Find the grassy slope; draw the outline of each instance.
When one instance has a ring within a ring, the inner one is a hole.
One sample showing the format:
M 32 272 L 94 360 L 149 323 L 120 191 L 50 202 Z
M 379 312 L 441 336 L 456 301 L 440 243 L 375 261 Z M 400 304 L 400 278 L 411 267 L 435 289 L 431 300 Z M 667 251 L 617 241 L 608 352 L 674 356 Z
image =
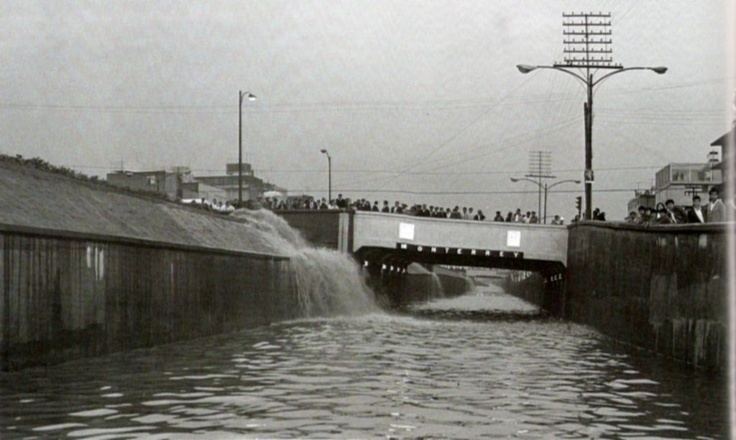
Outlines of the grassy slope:
M 24 165 L 0 162 L 0 223 L 90 233 L 129 237 L 244 251 L 275 252 L 240 222 L 222 217 L 215 214 L 148 197 L 131 195 L 97 184 L 81 181 L 62 175 L 41 171 Z

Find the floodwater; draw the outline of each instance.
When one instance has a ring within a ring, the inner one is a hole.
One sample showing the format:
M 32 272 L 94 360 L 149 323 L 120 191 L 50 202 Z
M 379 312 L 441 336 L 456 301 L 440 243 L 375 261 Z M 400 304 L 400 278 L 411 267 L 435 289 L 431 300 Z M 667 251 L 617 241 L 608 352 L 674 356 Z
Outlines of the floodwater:
M 727 438 L 726 380 L 673 367 L 657 359 L 637 356 L 615 348 L 608 341 L 586 327 L 535 317 L 533 307 L 492 287 L 482 287 L 463 297 L 437 300 L 392 314 L 374 313 L 357 317 L 292 321 L 221 336 L 21 372 L 0 375 L 0 438 L 405 438 Z

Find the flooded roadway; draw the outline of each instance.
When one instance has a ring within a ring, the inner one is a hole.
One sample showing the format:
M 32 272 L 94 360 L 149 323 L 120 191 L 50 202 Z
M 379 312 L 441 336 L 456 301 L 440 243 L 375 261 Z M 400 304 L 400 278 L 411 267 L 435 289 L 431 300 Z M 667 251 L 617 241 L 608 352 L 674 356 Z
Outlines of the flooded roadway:
M 232 334 L 10 374 L 0 375 L 0 438 L 351 438 L 727 438 L 726 380 L 702 374 L 695 375 L 656 359 L 641 357 L 613 348 L 607 340 L 585 327 L 532 317 L 532 306 L 492 288 L 480 288 L 466 296 L 419 305 L 398 314 L 372 314 L 356 318 L 303 320 L 283 323 Z

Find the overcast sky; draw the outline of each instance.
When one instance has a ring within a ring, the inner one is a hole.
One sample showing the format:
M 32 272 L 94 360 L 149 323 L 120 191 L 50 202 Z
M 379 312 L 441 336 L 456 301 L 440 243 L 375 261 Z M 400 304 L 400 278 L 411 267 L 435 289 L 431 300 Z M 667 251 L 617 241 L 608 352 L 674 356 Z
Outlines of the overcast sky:
M 625 66 L 668 66 L 667 75 L 631 71 L 608 80 L 596 93 L 594 144 L 595 191 L 650 187 L 656 170 L 669 162 L 704 162 L 711 142 L 729 129 L 733 89 L 728 68 L 729 40 L 727 1 L 660 0 L 551 1 L 547 0 L 409 1 L 127 1 L 1 1 L 0 12 L 0 153 L 34 156 L 103 176 L 112 166 L 138 170 L 187 165 L 200 175 L 221 173 L 227 161 L 237 161 L 238 89 L 252 91 L 260 99 L 244 104 L 243 126 L 246 160 L 253 163 L 259 175 L 294 192 L 326 193 L 326 159 L 318 151 L 326 147 L 333 157 L 333 190 L 350 196 L 482 208 L 487 214 L 514 209 L 536 210 L 537 194 L 496 193 L 537 190 L 532 184 L 512 184 L 508 178 L 525 174 L 530 150 L 551 151 L 553 173 L 561 178 L 581 178 L 584 161 L 582 108 L 584 89 L 569 76 L 549 70 L 520 75 L 516 63 L 548 64 L 562 59 L 562 13 L 572 11 L 610 11 L 613 15 L 613 58 Z M 594 192 L 594 203 L 614 218 L 623 218 L 631 191 Z M 582 195 L 582 184 L 557 187 L 578 192 L 550 194 L 549 214 L 573 215 L 575 195 Z M 472 192 L 477 194 L 439 195 L 430 192 Z

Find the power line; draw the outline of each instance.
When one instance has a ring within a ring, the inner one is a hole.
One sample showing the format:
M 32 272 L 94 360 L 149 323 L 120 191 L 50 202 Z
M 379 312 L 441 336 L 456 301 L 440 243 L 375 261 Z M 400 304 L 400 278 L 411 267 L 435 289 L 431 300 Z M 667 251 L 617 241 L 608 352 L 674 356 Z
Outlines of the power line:
M 367 189 L 345 188 L 333 188 L 333 192 L 337 191 L 345 193 L 351 192 L 354 193 L 390 193 L 414 195 L 483 195 L 516 194 L 536 194 L 537 190 L 512 190 L 504 191 L 500 190 L 492 191 L 417 191 L 398 189 Z M 636 190 L 635 188 L 605 188 L 595 190 L 595 192 L 632 192 Z M 578 194 L 584 192 L 581 190 L 555 190 L 553 194 L 565 193 Z M 296 192 L 325 192 L 320 190 L 306 189 L 289 189 L 289 191 Z
M 403 174 L 409 175 L 424 175 L 431 176 L 454 175 L 504 175 L 522 173 L 527 170 L 486 170 L 482 171 L 410 171 Z M 333 169 L 331 173 L 360 174 L 393 174 L 398 172 L 398 170 L 386 169 Z M 286 169 L 264 168 L 255 168 L 253 172 L 284 173 L 286 174 L 291 173 L 301 174 L 312 173 L 325 173 L 325 169 Z M 632 166 L 597 168 L 601 171 L 618 171 L 660 169 L 664 165 L 644 165 L 642 166 Z M 85 169 L 94 169 L 120 171 L 120 165 L 101 166 L 74 164 L 61 164 L 59 165 L 70 168 Z M 558 173 L 583 171 L 583 168 L 570 168 L 568 169 L 558 169 L 552 171 Z M 191 169 L 192 172 L 225 172 L 221 169 Z

